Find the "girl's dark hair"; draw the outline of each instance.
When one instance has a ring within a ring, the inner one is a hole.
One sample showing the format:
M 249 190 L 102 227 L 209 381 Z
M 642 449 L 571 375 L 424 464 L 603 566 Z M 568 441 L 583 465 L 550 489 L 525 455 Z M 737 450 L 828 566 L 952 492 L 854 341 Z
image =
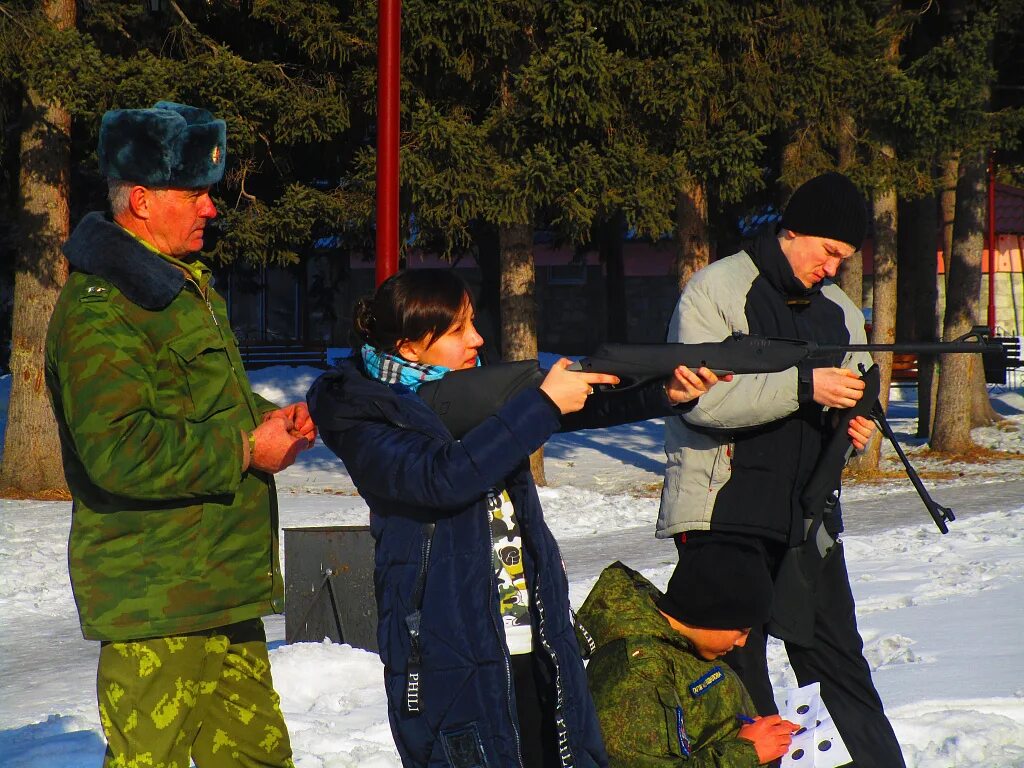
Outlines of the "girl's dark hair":
M 466 301 L 472 302 L 468 285 L 451 269 L 416 269 L 397 273 L 383 282 L 372 297 L 364 297 L 356 302 L 353 312 L 353 346 L 359 346 L 366 343 L 384 352 L 395 353 L 402 342 L 408 340 L 419 340 L 429 336 L 430 344 L 444 334 L 455 322 Z

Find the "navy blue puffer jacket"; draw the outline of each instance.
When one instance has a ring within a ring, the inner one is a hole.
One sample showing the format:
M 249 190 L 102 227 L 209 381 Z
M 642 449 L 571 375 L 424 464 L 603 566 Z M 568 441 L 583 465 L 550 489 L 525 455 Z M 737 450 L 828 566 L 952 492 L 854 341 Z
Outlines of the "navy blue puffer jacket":
M 563 765 L 589 768 L 608 764 L 570 616 L 567 579 L 556 542 L 546 524 L 526 459 L 562 426 L 556 407 L 536 388 L 517 394 L 499 411 L 457 441 L 415 393 L 401 385 L 385 385 L 366 377 L 357 362 L 348 359 L 316 380 L 306 399 L 324 442 L 340 457 L 370 510 L 371 528 L 376 543 L 375 570 L 379 647 L 384 666 L 391 727 L 404 765 L 428 768 L 521 767 L 509 657 L 500 616 L 485 495 L 490 488 L 506 488 L 522 528 L 531 609 L 539 655 L 547 659 L 556 688 Z M 572 427 L 603 426 L 673 413 L 658 383 L 629 394 L 589 398 L 596 404 L 573 416 Z M 418 665 L 409 627 L 419 604 Z M 419 712 L 412 715 L 404 704 L 409 693 L 419 694 Z M 419 670 L 418 686 L 409 687 L 409 669 Z

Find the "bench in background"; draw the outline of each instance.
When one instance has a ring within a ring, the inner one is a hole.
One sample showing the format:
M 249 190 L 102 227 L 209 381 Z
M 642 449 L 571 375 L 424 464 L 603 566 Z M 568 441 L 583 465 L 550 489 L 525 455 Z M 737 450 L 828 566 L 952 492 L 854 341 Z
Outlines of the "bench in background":
M 324 369 L 328 367 L 326 343 L 314 341 L 243 341 L 237 342 L 244 366 L 250 370 L 254 370 L 278 365 L 297 366 L 310 366 Z
M 918 359 L 916 354 L 910 353 L 893 353 L 891 382 L 896 385 L 916 385 L 918 382 Z

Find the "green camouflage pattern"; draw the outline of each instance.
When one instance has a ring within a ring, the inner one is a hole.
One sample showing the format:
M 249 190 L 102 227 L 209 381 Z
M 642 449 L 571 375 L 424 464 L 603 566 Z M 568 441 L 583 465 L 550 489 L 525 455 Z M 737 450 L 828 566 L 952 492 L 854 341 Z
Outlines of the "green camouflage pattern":
M 274 690 L 262 622 L 256 620 L 202 634 L 102 644 L 97 679 L 100 721 L 108 743 L 103 768 L 189 768 L 191 759 L 202 768 L 239 768 L 243 766 L 293 768 L 292 751 L 278 696 Z
M 654 605 L 661 593 L 641 575 L 618 562 L 605 569 L 579 612 L 578 619 L 597 645 L 587 667 L 588 679 L 612 768 L 658 768 L 685 764 L 707 768 L 746 768 L 759 765 L 753 742 L 737 737 L 741 724 L 736 715 L 756 715 L 754 705 L 738 677 L 723 661 L 706 661 L 695 654 L 688 640 L 671 627 Z
M 70 574 L 84 637 L 99 640 L 128 640 L 177 634 L 219 626 L 283 610 L 283 586 L 278 559 L 278 512 L 273 477 L 253 470 L 242 474 L 243 430 L 251 430 L 274 405 L 252 393 L 230 328 L 223 299 L 210 287 L 205 298 L 191 278 L 165 309 L 147 310 L 129 300 L 110 280 L 73 271 L 59 297 L 49 325 L 46 346 L 46 379 L 58 424 L 65 474 L 74 501 L 69 546 Z

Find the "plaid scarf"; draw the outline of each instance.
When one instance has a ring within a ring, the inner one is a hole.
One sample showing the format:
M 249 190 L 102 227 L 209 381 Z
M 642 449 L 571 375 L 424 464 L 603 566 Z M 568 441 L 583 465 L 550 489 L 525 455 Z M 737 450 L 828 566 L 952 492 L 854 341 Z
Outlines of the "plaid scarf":
M 446 367 L 426 365 L 408 361 L 398 356 L 383 352 L 365 343 L 361 349 L 362 360 L 369 376 L 386 384 L 402 384 L 415 391 L 425 382 L 440 379 L 452 369 Z

